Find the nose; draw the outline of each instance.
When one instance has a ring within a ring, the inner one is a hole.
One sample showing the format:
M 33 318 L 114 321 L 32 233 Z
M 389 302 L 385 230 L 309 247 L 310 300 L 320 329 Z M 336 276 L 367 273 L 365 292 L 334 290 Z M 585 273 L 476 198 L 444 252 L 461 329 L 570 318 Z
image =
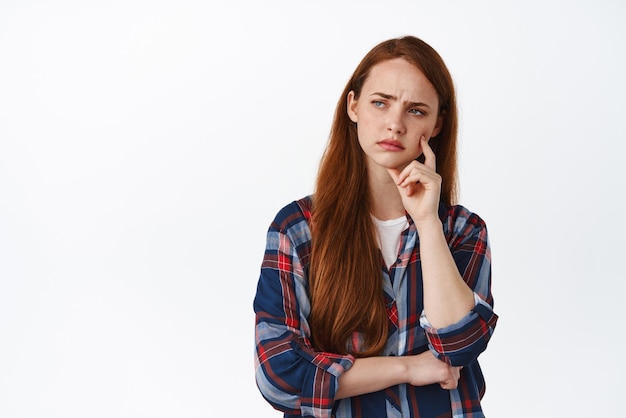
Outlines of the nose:
M 406 125 L 405 127 L 404 115 L 401 110 L 394 110 L 388 112 L 387 116 L 388 116 L 386 123 L 388 131 L 394 134 L 401 134 L 405 133 Z

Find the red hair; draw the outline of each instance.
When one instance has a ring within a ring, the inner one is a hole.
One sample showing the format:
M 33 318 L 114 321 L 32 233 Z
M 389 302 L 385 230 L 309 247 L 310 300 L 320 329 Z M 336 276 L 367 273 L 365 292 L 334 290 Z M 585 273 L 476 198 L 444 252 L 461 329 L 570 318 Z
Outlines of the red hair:
M 382 288 L 381 269 L 381 258 L 377 243 L 375 228 L 370 217 L 370 192 L 365 157 L 358 141 L 356 125 L 347 115 L 347 95 L 352 90 L 357 100 L 373 66 L 381 62 L 400 57 L 415 65 L 433 85 L 439 97 L 439 114 L 444 117 L 441 132 L 429 142 L 437 157 L 437 170 L 442 177 L 441 202 L 453 204 L 457 193 L 457 161 L 456 157 L 457 129 L 457 111 L 453 80 L 443 60 L 433 48 L 418 38 L 408 36 L 382 42 L 373 48 L 362 60 L 348 82 L 337 105 L 327 146 L 320 164 L 313 201 L 311 228 L 312 232 L 312 250 L 309 275 L 310 279 L 311 314 L 309 318 L 313 344 L 317 350 L 364 357 L 378 354 L 385 348 L 388 332 L 388 321 Z M 354 332 L 360 333 L 363 347 L 349 347 Z

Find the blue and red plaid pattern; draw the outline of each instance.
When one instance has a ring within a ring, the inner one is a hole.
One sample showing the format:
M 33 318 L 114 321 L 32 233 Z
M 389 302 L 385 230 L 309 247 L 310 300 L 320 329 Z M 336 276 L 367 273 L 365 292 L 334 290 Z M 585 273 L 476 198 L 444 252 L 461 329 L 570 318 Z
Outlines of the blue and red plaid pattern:
M 387 270 L 381 257 L 381 278 L 389 319 L 389 333 L 384 355 L 396 356 L 413 355 L 429 350 L 444 362 L 463 367 L 457 390 L 444 390 L 438 385 L 416 387 L 405 384 L 361 396 L 335 401 L 338 378 L 353 365 L 354 357 L 314 351 L 310 343 L 308 281 L 307 275 L 311 246 L 310 220 L 312 201 L 310 196 L 286 205 L 278 214 L 268 230 L 266 248 L 254 303 L 256 318 L 256 356 L 255 361 L 257 386 L 266 400 L 286 417 L 365 418 L 418 417 L 423 418 L 454 417 L 474 418 L 483 417 L 480 401 L 484 394 L 485 384 L 477 358 L 485 349 L 497 323 L 497 315 L 492 311 L 493 301 L 491 290 L 491 258 L 485 223 L 462 206 L 439 206 L 442 226 L 451 251 L 462 277 L 475 294 L 476 304 L 473 310 L 457 323 L 441 329 L 434 329 L 423 314 L 423 299 L 419 242 L 416 228 L 408 215 L 409 227 L 401 235 L 399 260 Z M 363 340 L 356 332 L 354 338 L 347 343 L 349 348 L 359 348 Z

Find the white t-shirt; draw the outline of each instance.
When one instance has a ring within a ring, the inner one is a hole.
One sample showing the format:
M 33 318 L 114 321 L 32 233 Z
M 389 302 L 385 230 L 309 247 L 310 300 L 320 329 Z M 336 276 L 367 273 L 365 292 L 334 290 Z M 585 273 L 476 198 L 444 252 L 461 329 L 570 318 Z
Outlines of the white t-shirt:
M 397 261 L 401 234 L 408 226 L 408 222 L 405 216 L 395 219 L 382 221 L 371 215 L 377 230 L 379 242 L 379 247 L 381 250 L 385 264 L 389 267 Z

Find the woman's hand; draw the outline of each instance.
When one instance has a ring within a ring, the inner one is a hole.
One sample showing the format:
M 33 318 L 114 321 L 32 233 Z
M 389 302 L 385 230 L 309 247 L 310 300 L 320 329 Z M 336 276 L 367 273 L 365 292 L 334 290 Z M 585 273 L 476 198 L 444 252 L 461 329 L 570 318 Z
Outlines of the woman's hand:
M 402 357 L 406 361 L 407 369 L 407 383 L 416 386 L 421 386 L 438 383 L 443 389 L 450 390 L 457 387 L 460 376 L 460 371 L 462 367 L 457 367 L 451 366 L 435 357 L 431 352 L 427 351 L 418 355 Z
M 438 220 L 438 210 L 442 178 L 436 171 L 436 156 L 423 135 L 420 139 L 422 149 L 425 159 L 423 164 L 415 160 L 410 163 L 401 171 L 396 168 L 387 170 L 396 184 L 400 193 L 404 207 L 416 223 L 427 221 Z

